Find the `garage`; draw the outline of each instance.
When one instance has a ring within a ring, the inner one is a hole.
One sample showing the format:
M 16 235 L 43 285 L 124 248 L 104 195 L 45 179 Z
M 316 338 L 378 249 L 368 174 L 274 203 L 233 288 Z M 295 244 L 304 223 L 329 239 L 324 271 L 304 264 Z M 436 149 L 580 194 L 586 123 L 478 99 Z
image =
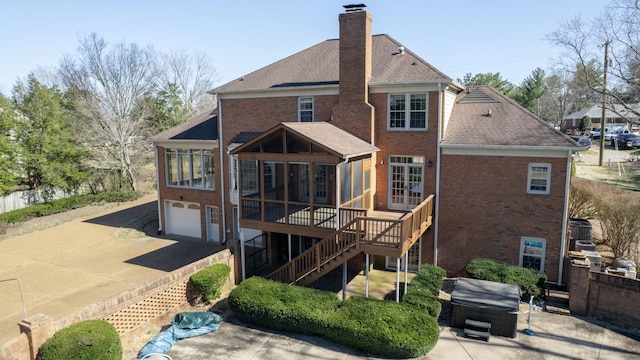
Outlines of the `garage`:
M 202 235 L 201 228 L 201 222 L 200 205 L 196 203 L 192 203 L 171 201 L 165 201 L 166 234 L 185 236 L 201 239 Z

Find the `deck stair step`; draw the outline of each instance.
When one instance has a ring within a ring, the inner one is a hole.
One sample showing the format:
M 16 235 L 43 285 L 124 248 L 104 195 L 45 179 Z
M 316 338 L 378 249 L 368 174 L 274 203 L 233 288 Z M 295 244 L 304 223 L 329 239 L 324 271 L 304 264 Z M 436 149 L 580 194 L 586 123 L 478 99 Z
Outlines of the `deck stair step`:
M 465 324 L 464 333 L 465 337 L 471 337 L 484 338 L 488 343 L 490 336 L 491 323 L 485 322 L 469 319 L 465 319 Z

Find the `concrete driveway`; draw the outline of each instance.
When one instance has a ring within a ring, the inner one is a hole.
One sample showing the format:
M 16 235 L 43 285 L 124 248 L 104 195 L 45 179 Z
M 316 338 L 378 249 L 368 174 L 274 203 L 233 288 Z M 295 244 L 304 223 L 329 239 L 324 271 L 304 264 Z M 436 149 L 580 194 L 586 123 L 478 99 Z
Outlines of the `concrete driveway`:
M 193 240 L 174 240 L 146 236 L 141 232 L 128 228 L 138 218 L 157 211 L 156 196 L 150 196 L 53 227 L 0 241 L 0 280 L 19 278 L 27 314 L 43 313 L 55 319 L 79 310 L 86 306 L 155 278 L 220 250 L 220 246 Z M 24 316 L 17 281 L 0 282 L 0 346 L 20 333 L 17 324 Z

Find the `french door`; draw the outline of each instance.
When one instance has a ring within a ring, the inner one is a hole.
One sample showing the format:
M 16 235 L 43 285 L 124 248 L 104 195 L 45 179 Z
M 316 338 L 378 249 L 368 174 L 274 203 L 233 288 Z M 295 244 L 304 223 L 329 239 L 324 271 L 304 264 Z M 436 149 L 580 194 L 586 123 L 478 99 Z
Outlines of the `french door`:
M 409 210 L 417 206 L 423 199 L 423 181 L 424 161 L 424 157 L 400 156 L 390 156 L 389 159 L 389 208 L 400 210 Z

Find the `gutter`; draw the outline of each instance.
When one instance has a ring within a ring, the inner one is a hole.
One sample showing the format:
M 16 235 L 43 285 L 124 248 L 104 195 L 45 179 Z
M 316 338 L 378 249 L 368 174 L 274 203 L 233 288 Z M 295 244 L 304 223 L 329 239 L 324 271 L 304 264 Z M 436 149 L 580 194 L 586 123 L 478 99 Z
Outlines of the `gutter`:
M 443 94 L 445 89 L 442 89 L 442 83 L 438 83 L 438 95 L 439 93 L 438 108 L 437 144 L 436 165 L 436 190 L 434 215 L 435 219 L 434 232 L 434 252 L 433 265 L 437 267 L 438 261 L 438 249 L 439 227 L 439 204 L 441 160 L 441 149 L 442 113 L 442 102 L 444 98 Z
M 161 233 L 163 228 L 162 223 L 162 219 L 164 218 L 160 215 L 162 214 L 161 209 L 160 184 L 157 184 L 157 198 L 158 216 L 159 226 L 157 231 L 159 236 Z M 156 164 L 156 179 L 160 179 L 160 172 L 158 164 L 159 164 L 158 151 L 158 150 L 157 146 L 154 146 L 155 150 Z
M 569 197 L 570 191 L 571 167 L 572 156 L 571 158 L 571 151 L 569 151 L 567 159 L 566 178 L 565 186 L 564 207 L 562 229 L 560 254 L 557 285 L 561 285 L 562 283 L 564 260 L 566 250 L 565 245 L 566 247 L 567 228 L 569 219 L 568 218 Z
M 225 142 L 223 140 L 222 121 L 222 110 L 220 98 L 216 94 L 212 94 L 216 97 L 218 104 L 218 146 L 220 157 L 220 173 L 221 187 L 222 215 L 223 232 L 222 241 L 224 245 L 227 241 L 227 234 L 226 229 L 227 225 L 226 220 L 226 195 L 225 197 L 226 190 L 225 186 L 224 159 L 224 152 L 221 144 Z M 244 266 L 244 258 L 243 260 L 243 268 Z

